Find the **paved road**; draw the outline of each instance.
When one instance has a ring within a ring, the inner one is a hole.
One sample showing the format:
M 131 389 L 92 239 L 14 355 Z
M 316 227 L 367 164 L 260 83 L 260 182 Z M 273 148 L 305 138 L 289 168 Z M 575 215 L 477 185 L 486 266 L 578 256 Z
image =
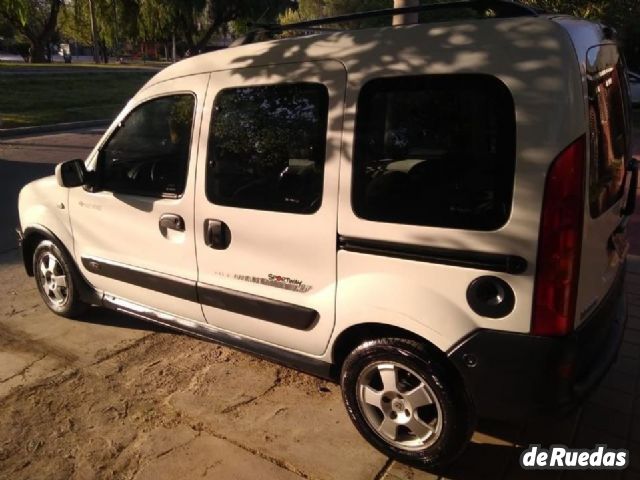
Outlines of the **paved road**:
M 4 75 L 52 75 L 63 74 L 68 75 L 78 73 L 100 73 L 138 72 L 156 72 L 164 68 L 164 65 L 135 66 L 117 65 L 111 65 L 99 67 L 83 65 L 75 66 L 49 66 L 41 67 L 25 65 L 26 66 L 14 66 L 0 65 L 0 72 Z
M 75 158 L 85 158 L 100 137 L 103 129 L 87 129 L 73 132 L 34 136 L 0 140 L 0 177 L 2 186 L 0 193 L 0 253 L 15 247 L 16 243 L 14 228 L 18 225 L 17 202 L 19 190 L 30 181 L 53 173 L 54 165 L 59 162 Z

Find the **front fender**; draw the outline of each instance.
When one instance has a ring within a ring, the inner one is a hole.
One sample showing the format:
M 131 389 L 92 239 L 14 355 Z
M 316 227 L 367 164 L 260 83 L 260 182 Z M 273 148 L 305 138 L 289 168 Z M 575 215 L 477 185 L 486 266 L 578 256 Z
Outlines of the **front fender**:
M 33 275 L 30 256 L 35 248 L 33 244 L 37 238 L 47 238 L 57 243 L 59 247 L 63 247 L 69 252 L 73 252 L 73 238 L 68 211 L 68 189 L 58 185 L 54 176 L 50 176 L 32 182 L 24 186 L 19 194 L 18 207 L 21 228 L 24 236 L 22 247 L 27 273 Z

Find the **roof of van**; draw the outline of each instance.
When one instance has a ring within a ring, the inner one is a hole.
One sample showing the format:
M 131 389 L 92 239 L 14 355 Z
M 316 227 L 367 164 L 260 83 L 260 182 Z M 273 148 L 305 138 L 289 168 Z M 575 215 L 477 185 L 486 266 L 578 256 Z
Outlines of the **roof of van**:
M 502 72 L 519 66 L 507 63 L 516 59 L 543 59 L 556 54 L 566 58 L 567 48 L 579 50 L 601 42 L 603 35 L 601 25 L 567 16 L 541 15 L 536 17 L 502 18 L 467 20 L 372 28 L 324 33 L 259 42 L 225 49 L 199 55 L 178 62 L 166 68 L 149 80 L 145 87 L 180 77 L 223 70 L 264 67 L 268 65 L 289 63 L 310 62 L 328 59 L 340 61 L 350 74 L 383 66 L 388 67 L 397 62 L 428 63 L 438 73 L 472 72 L 480 63 L 490 60 L 495 65 L 500 64 L 499 58 L 504 58 Z

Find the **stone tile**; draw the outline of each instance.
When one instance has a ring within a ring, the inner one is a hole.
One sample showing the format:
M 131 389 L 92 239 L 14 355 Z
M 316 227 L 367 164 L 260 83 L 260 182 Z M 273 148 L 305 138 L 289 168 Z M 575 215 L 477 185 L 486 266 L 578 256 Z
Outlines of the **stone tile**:
M 632 358 L 624 357 L 620 356 L 616 362 L 612 365 L 611 369 L 612 371 L 624 373 L 632 375 L 637 375 L 639 370 L 640 363 Z
M 617 480 L 622 478 L 622 472 L 618 470 L 603 470 L 599 471 L 593 470 L 572 470 L 570 471 L 566 471 L 562 479 L 565 480 Z
M 626 438 L 630 427 L 631 419 L 631 415 L 624 414 L 611 408 L 590 402 L 584 405 L 580 421 L 580 425 L 576 439 L 580 439 L 579 434 L 582 428 L 590 429 L 595 431 L 602 437 L 606 435 L 616 438 Z
M 474 433 L 471 441 L 478 444 L 500 445 L 507 446 L 513 446 L 513 442 L 507 440 L 484 433 L 476 431 Z
M 628 304 L 628 305 L 635 306 L 640 306 L 640 289 L 636 288 L 631 288 L 633 289 L 626 289 L 626 296 Z
M 563 472 L 555 470 L 526 470 L 521 467 L 519 461 L 521 450 L 510 465 L 508 470 L 503 478 L 506 480 L 561 480 L 562 478 Z
M 630 437 L 631 441 L 640 444 L 640 409 L 634 414 L 631 426 L 631 432 Z M 640 470 L 640 458 L 638 458 L 638 467 Z M 636 398 L 636 403 L 638 400 Z
M 201 423 L 206 431 L 260 452 L 264 455 L 295 466 L 313 478 L 328 480 L 371 480 L 383 467 L 388 460 L 364 440 L 353 426 L 343 406 L 339 386 L 321 384 L 326 393 L 318 395 L 319 380 L 269 364 L 266 369 L 249 374 L 244 369 L 242 375 L 243 389 L 253 381 L 258 382 L 260 378 L 271 378 L 272 386 L 263 385 L 246 398 L 237 398 L 230 404 L 226 393 L 238 390 L 238 377 L 234 375 L 212 375 L 210 380 L 202 382 L 200 392 L 180 392 L 170 397 L 169 402 L 180 414 L 183 419 Z
M 636 387 L 636 381 L 637 375 L 614 370 L 612 369 L 606 375 L 601 384 L 602 387 L 609 388 L 627 393 L 633 393 Z
M 629 468 L 634 469 L 638 472 L 640 472 L 640 443 L 632 439 L 628 444 L 626 448 L 630 451 L 630 459 Z
M 620 358 L 627 358 L 635 360 L 640 360 L 640 345 L 633 344 L 626 341 L 623 341 L 619 352 Z
M 246 480 L 301 480 L 299 475 L 270 461 L 225 441 L 206 434 L 202 434 L 193 440 L 179 446 L 170 448 L 165 452 L 149 459 L 148 463 L 142 462 L 143 464 L 135 477 L 138 480 L 164 480 L 196 478 L 215 480 L 223 479 Z
M 636 330 L 640 330 L 640 316 L 629 315 L 627 321 L 626 328 L 629 329 Z
M 514 445 L 517 443 L 523 428 L 523 422 L 521 419 L 517 421 L 506 421 L 490 419 L 479 419 L 472 440 L 478 443 L 483 443 L 499 445 Z
M 382 478 L 382 480 L 436 480 L 440 477 L 435 474 L 424 471 L 418 470 L 397 462 L 394 462 L 389 470 Z
M 628 343 L 636 345 L 640 345 L 640 325 L 637 329 L 633 326 L 628 325 L 624 333 L 624 337 L 623 338 L 624 342 L 628 342 Z
M 640 480 L 640 470 L 638 469 L 632 468 L 633 464 L 632 465 L 632 466 L 622 472 L 622 477 L 621 475 L 622 480 Z
M 640 281 L 640 274 L 636 273 L 630 273 L 628 270 L 625 280 L 625 291 L 635 292 L 639 291 Z
M 627 442 L 626 435 L 616 435 L 604 430 L 597 428 L 585 423 L 581 423 L 576 433 L 576 435 L 571 445 L 572 448 L 584 448 L 593 449 L 598 444 L 605 444 L 611 448 L 626 448 Z
M 461 480 L 466 479 L 498 479 L 503 478 L 510 465 L 514 460 L 516 461 L 519 454 L 519 449 L 512 446 L 471 442 L 465 451 L 454 464 L 442 473 L 443 479 Z
M 604 386 L 601 385 L 589 398 L 590 402 L 630 415 L 633 411 L 633 403 L 634 397 L 631 393 L 627 393 Z
M 16 388 L 22 386 L 27 385 L 50 375 L 63 366 L 63 362 L 58 358 L 45 352 L 18 350 L 19 351 L 12 350 L 13 345 L 8 345 L 4 343 L 2 338 L 0 338 L 0 349 L 5 350 L 0 352 L 0 398 L 6 395 Z
M 527 446 L 533 444 L 547 445 L 556 444 L 569 444 L 573 438 L 575 433 L 577 423 L 580 418 L 578 410 L 570 415 L 562 417 L 541 416 L 533 418 L 527 421 L 520 435 L 518 443 L 522 446 Z

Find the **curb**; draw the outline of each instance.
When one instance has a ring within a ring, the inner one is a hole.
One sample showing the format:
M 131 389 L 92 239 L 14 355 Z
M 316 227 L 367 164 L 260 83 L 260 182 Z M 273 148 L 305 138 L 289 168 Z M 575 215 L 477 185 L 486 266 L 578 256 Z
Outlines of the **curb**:
M 97 127 L 106 127 L 111 123 L 111 119 L 103 119 L 99 120 L 80 121 L 28 127 L 21 127 L 4 129 L 0 129 L 0 138 L 8 138 L 26 135 L 55 132 L 67 131 L 86 128 Z

